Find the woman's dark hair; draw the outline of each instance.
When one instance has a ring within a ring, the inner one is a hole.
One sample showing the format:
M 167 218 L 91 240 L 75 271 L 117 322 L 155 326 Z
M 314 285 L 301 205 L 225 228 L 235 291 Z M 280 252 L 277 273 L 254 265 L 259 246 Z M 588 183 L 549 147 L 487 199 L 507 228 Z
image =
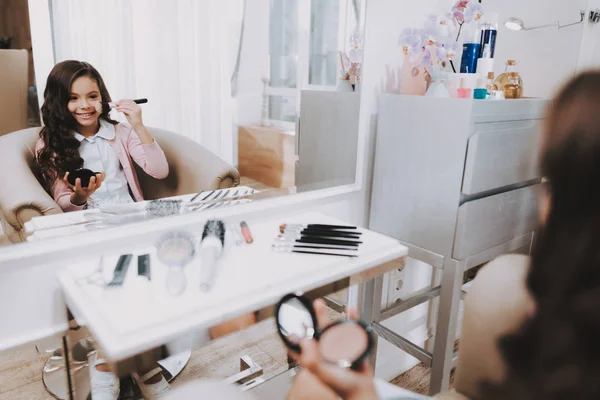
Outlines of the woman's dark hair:
M 497 386 L 487 382 L 481 386 L 484 399 L 600 399 L 600 72 L 589 72 L 575 77 L 563 90 L 553 103 L 544 132 L 541 161 L 541 172 L 548 178 L 550 207 L 546 222 L 540 229 L 533 251 L 527 286 L 536 304 L 536 314 L 525 322 L 517 332 L 501 338 L 498 344 L 507 367 L 505 381 Z
M 63 177 L 66 172 L 83 167 L 83 160 L 79 154 L 79 142 L 71 132 L 77 128 L 77 123 L 68 109 L 71 88 L 74 81 L 86 75 L 97 82 L 103 102 L 110 102 L 111 98 L 102 78 L 98 71 L 89 63 L 71 60 L 66 60 L 55 65 L 48 77 L 44 94 L 44 103 L 41 109 L 44 126 L 40 132 L 40 137 L 44 145 L 38 152 L 37 157 L 40 168 L 40 172 L 47 190 L 51 188 L 55 180 Z M 110 108 L 107 104 L 103 104 L 100 117 L 111 123 L 116 124 L 109 116 Z

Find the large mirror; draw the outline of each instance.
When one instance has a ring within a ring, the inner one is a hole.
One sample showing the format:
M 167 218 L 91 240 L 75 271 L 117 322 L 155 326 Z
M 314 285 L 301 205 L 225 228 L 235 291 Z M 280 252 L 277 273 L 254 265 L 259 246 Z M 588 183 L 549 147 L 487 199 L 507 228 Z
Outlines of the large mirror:
M 365 11 L 365 0 L 132 0 L 128 1 L 52 0 L 47 1 L 7 0 L 0 2 L 0 185 L 0 244 L 5 245 L 89 232 L 147 219 L 234 205 L 272 196 L 279 196 L 355 183 Z M 104 173 L 101 185 L 87 189 L 63 181 L 66 171 L 74 179 L 81 168 Z M 95 68 L 102 80 L 87 70 L 63 63 L 67 60 L 84 61 Z M 30 18 L 38 21 L 46 15 L 48 32 L 40 24 L 29 30 Z M 148 99 L 140 104 L 117 102 L 122 99 Z M 45 124 L 45 137 L 52 147 L 40 139 L 40 127 Z M 38 111 L 48 102 L 46 116 Z M 54 65 L 54 81 L 47 85 Z M 108 104 L 107 94 L 118 105 Z M 47 42 L 52 49 L 40 47 Z

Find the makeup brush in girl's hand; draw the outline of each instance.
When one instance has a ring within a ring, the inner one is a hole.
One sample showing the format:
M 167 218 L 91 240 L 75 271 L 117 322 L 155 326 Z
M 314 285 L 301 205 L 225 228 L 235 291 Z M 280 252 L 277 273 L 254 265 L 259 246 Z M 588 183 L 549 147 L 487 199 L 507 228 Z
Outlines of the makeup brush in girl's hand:
M 142 98 L 140 99 L 136 99 L 132 101 L 137 104 L 143 104 L 148 103 L 148 99 L 146 98 Z M 103 102 L 103 104 L 107 104 L 110 106 L 108 107 L 115 108 L 116 106 L 116 102 Z

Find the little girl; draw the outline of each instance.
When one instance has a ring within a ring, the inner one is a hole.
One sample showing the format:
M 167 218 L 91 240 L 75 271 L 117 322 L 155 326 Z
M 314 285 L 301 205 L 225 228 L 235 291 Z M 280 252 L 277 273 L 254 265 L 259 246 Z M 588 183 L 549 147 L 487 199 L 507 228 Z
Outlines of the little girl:
M 130 125 L 116 122 L 109 117 L 111 98 L 98 71 L 88 63 L 70 60 L 55 64 L 47 80 L 42 109 L 43 126 L 36 147 L 36 153 L 44 184 L 62 210 L 66 212 L 116 203 L 125 203 L 144 200 L 132 160 L 148 174 L 157 179 L 165 179 L 169 172 L 167 160 L 161 148 L 144 126 L 140 107 L 131 100 L 116 101 L 116 111 L 124 113 Z M 107 365 L 101 360 L 94 360 L 90 369 L 92 399 L 97 400 L 116 400 L 119 395 L 119 380 L 109 370 Z M 137 371 L 143 378 L 143 390 L 156 398 L 163 397 L 170 387 L 158 368 L 151 371 Z M 88 187 L 82 187 L 80 179 L 76 179 L 75 185 L 71 185 L 67 180 L 69 172 L 79 168 L 86 168 L 98 173 L 95 177 L 91 177 Z
M 165 179 L 169 172 L 167 160 L 160 146 L 149 133 L 143 124 L 141 108 L 131 100 L 116 101 L 116 111 L 124 113 L 130 125 L 115 122 L 109 116 L 111 99 L 101 76 L 93 66 L 85 62 L 69 60 L 55 65 L 47 80 L 42 111 L 44 126 L 36 146 L 36 153 L 45 185 L 62 210 L 67 212 L 114 203 L 124 203 L 143 200 L 143 194 L 140 188 L 132 160 L 151 176 L 158 179 Z M 67 180 L 69 172 L 79 168 L 86 168 L 98 173 L 96 177 L 92 177 L 88 187 L 83 188 L 78 178 L 73 186 Z

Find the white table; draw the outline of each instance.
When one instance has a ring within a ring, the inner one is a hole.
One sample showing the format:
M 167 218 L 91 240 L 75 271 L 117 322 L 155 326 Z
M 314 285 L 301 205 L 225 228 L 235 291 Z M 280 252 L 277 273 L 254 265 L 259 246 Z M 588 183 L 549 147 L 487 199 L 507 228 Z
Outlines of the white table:
M 85 323 L 109 361 L 120 374 L 130 373 L 143 356 L 145 360 L 154 351 L 164 356 L 165 345 L 169 354 L 182 350 L 184 346 L 195 345 L 195 341 L 202 331 L 242 315 L 272 306 L 285 294 L 299 291 L 325 295 L 360 283 L 362 318 L 368 323 L 377 318 L 380 311 L 382 278 L 384 273 L 400 266 L 408 250 L 395 239 L 364 229 L 358 259 L 329 256 L 273 252 L 272 245 L 282 223 L 322 223 L 348 225 L 344 222 L 316 213 L 302 213 L 283 219 L 249 222 L 254 238 L 254 244 L 229 248 L 221 259 L 217 281 L 213 289 L 208 295 L 201 293 L 194 281 L 194 271 L 200 268 L 193 263 L 187 266 L 188 287 L 181 297 L 169 297 L 164 290 L 164 280 L 167 268 L 153 258 L 153 279 L 150 284 L 128 275 L 124 288 L 105 290 L 99 286 L 83 284 L 81 278 L 98 268 L 100 260 L 96 258 L 66 266 L 58 275 L 68 307 L 78 322 Z M 111 273 L 119 254 L 106 254 L 103 261 Z M 131 250 L 133 254 L 153 253 L 152 247 Z M 129 270 L 129 274 L 137 274 L 137 266 L 134 262 Z

